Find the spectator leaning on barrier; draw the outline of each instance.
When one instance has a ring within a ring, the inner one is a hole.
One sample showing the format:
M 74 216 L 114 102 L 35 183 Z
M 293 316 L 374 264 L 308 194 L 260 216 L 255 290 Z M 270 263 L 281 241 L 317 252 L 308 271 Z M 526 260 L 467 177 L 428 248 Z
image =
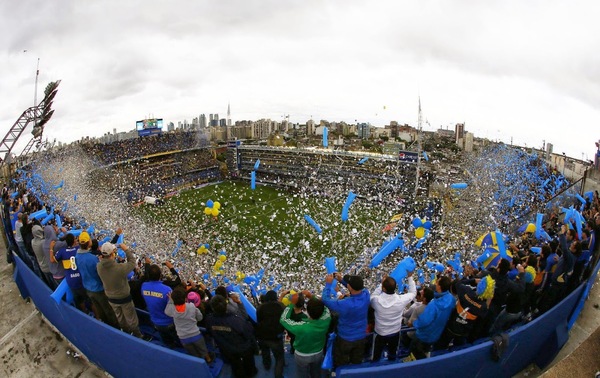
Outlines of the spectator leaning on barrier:
M 63 264 L 62 265 L 66 272 L 66 281 L 74 297 L 75 306 L 85 312 L 86 310 L 85 305 L 85 301 L 87 297 L 86 291 L 83 285 L 80 272 L 76 263 L 75 257 L 79 248 L 74 235 L 70 233 L 68 233 L 65 239 L 67 246 L 57 251 L 55 255 L 50 254 L 50 259 Z
M 446 349 L 452 341 L 454 346 L 464 345 L 474 326 L 475 322 L 485 317 L 494 294 L 495 282 L 489 275 L 481 279 L 473 279 L 455 280 L 451 286 L 451 293 L 457 297 L 456 305 L 442 335 L 434 347 L 437 349 Z M 476 289 L 472 289 L 470 285 L 476 285 Z
M 417 302 L 412 305 L 407 311 L 410 311 L 410 315 L 406 321 L 406 325 L 409 327 L 413 327 L 413 324 L 424 311 L 426 307 L 434 298 L 434 292 L 432 288 L 428 287 L 425 287 L 419 291 L 416 298 Z M 401 334 L 402 343 L 405 347 L 409 347 L 412 340 L 415 336 L 415 330 Z
M 33 225 L 33 221 L 28 218 L 28 216 L 24 212 L 22 222 L 23 220 L 23 225 L 20 230 L 21 234 L 24 244 L 25 248 L 33 264 L 38 266 L 39 272 L 39 276 L 43 278 L 43 274 L 41 271 L 41 267 L 39 266 L 40 262 L 38 261 L 34 251 L 33 250 L 31 243 L 33 239 L 32 230 Z
M 408 272 L 408 281 L 409 289 L 407 294 L 396 294 L 397 284 L 395 279 L 388 276 L 383 279 L 381 286 L 377 287 L 371 295 L 370 301 L 371 306 L 374 310 L 375 320 L 375 339 L 373 345 L 373 361 L 379 361 L 384 347 L 388 347 L 388 360 L 392 361 L 396 359 L 402 321 L 402 315 L 404 310 L 416 296 L 416 285 L 412 276 L 414 272 Z
M 550 279 L 550 285 L 547 290 L 543 293 L 538 306 L 539 312 L 544 313 L 561 300 L 566 294 L 569 279 L 572 274 L 576 259 L 574 255 L 580 255 L 582 250 L 580 241 L 576 240 L 576 230 L 567 228 L 569 226 L 562 224 L 559 235 L 559 243 L 562 254 L 559 259 L 558 255 L 554 256 L 556 263 L 556 268 Z
M 328 331 L 331 320 L 331 314 L 321 300 L 314 298 L 309 299 L 306 307 L 309 318 L 304 317 L 299 321 L 293 320 L 294 314 L 299 314 L 303 311 L 292 303 L 284 311 L 281 316 L 280 321 L 284 328 L 295 335 L 294 347 L 295 349 L 294 357 L 296 365 L 296 376 L 316 378 L 321 377 L 321 366 L 323 359 L 323 352 Z
M 171 348 L 175 347 L 179 344 L 174 322 L 173 317 L 165 314 L 165 309 L 169 300 L 168 295 L 172 292 L 171 288 L 161 282 L 161 277 L 162 273 L 161 268 L 156 264 L 148 266 L 147 273 L 148 280 L 142 283 L 141 288 L 143 297 L 145 301 L 151 319 L 156 329 L 159 333 L 164 344 Z
M 200 358 L 204 358 L 207 362 L 211 362 L 212 358 L 209 355 L 205 341 L 196 323 L 201 321 L 203 317 L 198 308 L 192 303 L 186 303 L 186 293 L 184 287 L 178 287 L 168 293 L 168 300 L 164 312 L 165 315 L 173 319 L 178 336 L 185 349 L 189 354 Z
M 40 265 L 40 269 L 42 273 L 42 277 L 51 290 L 56 289 L 57 285 L 50 270 L 50 261 L 49 254 L 50 253 L 46 254 L 43 247 L 44 239 L 44 233 L 43 229 L 36 220 L 32 227 L 32 232 L 33 238 L 31 244 L 32 244 L 32 248 Z
M 58 227 L 51 220 L 44 228 L 44 245 L 43 243 L 44 252 L 50 256 L 55 254 L 55 252 L 67 246 L 66 242 L 63 240 L 59 240 L 57 234 L 59 231 Z M 50 258 L 50 269 L 52 273 L 54 278 L 58 284 L 64 279 L 65 275 L 65 270 L 62 264 L 54 262 Z
M 102 257 L 97 266 L 98 274 L 102 281 L 109 302 L 114 311 L 120 327 L 126 332 L 140 338 L 149 339 L 140 332 L 138 317 L 130 293 L 130 289 L 128 281 L 128 275 L 135 267 L 135 259 L 132 252 L 126 244 L 119 245 L 126 255 L 126 263 L 116 263 L 117 246 L 111 243 L 104 243 L 101 248 Z
M 39 267 L 37 263 L 32 259 L 27 251 L 24 239 L 22 234 L 24 215 L 23 213 L 17 213 L 17 219 L 14 226 L 14 238 L 18 248 L 18 254 L 22 261 L 32 269 L 36 274 L 40 275 Z
M 257 316 L 257 324 L 255 330 L 256 338 L 261 351 L 263 365 L 267 371 L 271 366 L 271 352 L 275 360 L 275 378 L 283 377 L 284 361 L 284 350 L 283 335 L 284 329 L 280 322 L 281 315 L 285 307 L 282 303 L 277 300 L 277 293 L 271 289 L 265 294 L 263 303 L 258 306 L 256 314 Z
M 92 308 L 97 319 L 102 321 L 115 328 L 119 328 L 118 322 L 114 311 L 108 302 L 108 298 L 105 293 L 103 284 L 98 274 L 97 267 L 100 258 L 90 252 L 91 241 L 88 233 L 84 231 L 78 237 L 80 247 L 75 257 L 75 260 L 81 275 L 83 285 L 86 290 L 87 295 L 90 299 L 92 303 Z
M 337 366 L 349 364 L 358 364 L 362 362 L 365 350 L 367 322 L 367 317 L 370 300 L 370 294 L 364 287 L 363 279 L 359 276 L 351 275 L 344 276 L 342 280 L 340 273 L 336 273 L 336 279 L 334 285 L 334 276 L 329 273 L 326 277 L 326 284 L 322 295 L 322 299 L 325 305 L 332 311 L 337 313 L 339 317 L 337 329 L 337 335 L 334 346 L 334 365 Z M 338 299 L 336 289 L 338 279 L 347 285 L 350 296 L 342 299 Z
M 258 371 L 255 365 L 254 354 L 254 342 L 255 338 L 251 324 L 240 316 L 227 311 L 227 299 L 218 294 L 211 299 L 210 304 L 213 312 L 207 316 L 206 322 L 208 331 L 212 336 L 225 360 L 230 363 L 234 377 L 253 377 Z
M 451 280 L 446 276 L 441 276 L 436 281 L 436 291 L 434 299 L 428 304 L 423 312 L 413 324 L 416 330 L 415 337 L 412 341 L 410 347 L 410 354 L 407 360 L 423 359 L 427 357 L 433 344 L 439 339 L 443 331 L 455 305 L 455 299 L 449 291 L 451 284 Z

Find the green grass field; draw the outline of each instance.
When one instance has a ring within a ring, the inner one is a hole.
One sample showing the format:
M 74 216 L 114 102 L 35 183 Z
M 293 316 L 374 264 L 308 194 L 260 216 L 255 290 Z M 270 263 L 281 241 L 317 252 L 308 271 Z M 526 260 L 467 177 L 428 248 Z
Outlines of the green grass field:
M 177 255 L 180 261 L 199 268 L 194 273 L 213 273 L 213 266 L 221 249 L 226 251 L 227 259 L 223 264 L 223 276 L 234 277 L 237 271 L 252 275 L 263 268 L 279 282 L 305 282 L 314 275 L 320 276 L 326 274 L 322 265 L 325 257 L 336 256 L 338 260 L 338 270 L 343 271 L 365 257 L 365 251 L 370 247 L 379 247 L 383 239 L 381 231 L 392 215 L 396 213 L 395 209 L 378 207 L 372 202 L 356 199 L 350 208 L 348 222 L 341 222 L 341 211 L 346 198 L 324 198 L 288 192 L 265 186 L 258 186 L 253 192 L 247 183 L 224 182 L 183 192 L 166 200 L 162 206 L 142 205 L 135 211 L 148 222 L 160 224 L 163 228 L 175 231 L 179 239 L 185 240 L 187 244 Z M 216 218 L 204 214 L 205 203 L 210 199 L 221 203 L 220 215 Z M 303 218 L 306 213 L 323 229 L 319 235 Z M 203 243 L 209 243 L 209 254 L 196 255 L 196 248 Z

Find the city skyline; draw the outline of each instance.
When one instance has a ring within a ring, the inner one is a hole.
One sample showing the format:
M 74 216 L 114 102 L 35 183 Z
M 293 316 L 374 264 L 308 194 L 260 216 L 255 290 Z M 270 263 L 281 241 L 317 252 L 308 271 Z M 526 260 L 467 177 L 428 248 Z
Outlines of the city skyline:
M 367 123 L 381 127 L 393 120 L 417 126 L 419 96 L 422 104 L 425 131 L 462 123 L 478 137 L 541 148 L 543 141 L 554 144 L 555 152 L 592 159 L 600 121 L 600 79 L 595 70 L 600 57 L 597 47 L 600 28 L 594 15 L 600 13 L 600 5 L 592 1 L 527 3 L 515 1 L 493 1 L 480 4 L 464 1 L 402 2 L 384 1 L 371 4 L 358 1 L 316 1 L 264 2 L 259 6 L 236 0 L 225 3 L 176 1 L 167 5 L 157 1 L 104 2 L 100 5 L 71 1 L 56 2 L 29 1 L 0 3 L 2 36 L 0 68 L 5 74 L 0 84 L 0 133 L 3 137 L 25 108 L 33 105 L 35 76 L 39 57 L 38 99 L 48 81 L 62 80 L 54 104 L 55 113 L 43 135 L 67 142 L 86 136 L 96 137 L 114 129 L 124 132 L 149 113 L 173 123 L 211 112 L 225 115 L 230 102 L 232 125 L 236 120 L 265 118 L 280 121 L 289 114 L 289 122 L 302 123 L 309 119 Z M 31 134 L 28 128 L 19 143 L 25 144 Z

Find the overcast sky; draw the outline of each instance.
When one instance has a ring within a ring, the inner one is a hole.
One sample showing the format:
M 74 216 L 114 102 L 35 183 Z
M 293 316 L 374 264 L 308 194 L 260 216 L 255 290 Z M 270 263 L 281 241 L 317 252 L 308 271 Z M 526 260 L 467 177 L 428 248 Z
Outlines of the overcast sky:
M 40 57 L 38 102 L 48 81 L 62 80 L 54 103 L 55 115 L 45 128 L 45 136 L 67 142 L 86 136 L 99 136 L 110 130 L 125 131 L 133 129 L 136 121 L 152 115 L 166 122 L 190 121 L 201 113 L 225 116 L 230 102 L 233 120 L 268 118 L 281 121 L 284 114 L 293 122 L 326 119 L 330 121 L 367 122 L 381 127 L 393 120 L 417 126 L 419 95 L 428 131 L 462 122 L 476 135 L 540 148 L 544 140 L 554 144 L 554 151 L 578 158 L 593 158 L 600 135 L 600 1 L 315 1 L 307 0 L 139 1 L 4 1 L 0 2 L 0 133 L 2 138 L 26 108 L 33 105 L 36 64 Z M 31 136 L 29 128 L 21 139 L 26 143 Z

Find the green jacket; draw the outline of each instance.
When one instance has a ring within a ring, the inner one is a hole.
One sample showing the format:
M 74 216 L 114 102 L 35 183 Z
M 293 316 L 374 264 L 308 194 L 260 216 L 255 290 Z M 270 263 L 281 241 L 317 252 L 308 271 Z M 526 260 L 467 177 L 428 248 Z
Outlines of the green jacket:
M 295 321 L 290 318 L 294 311 L 294 305 L 290 304 L 284 311 L 280 319 L 280 322 L 284 328 L 295 335 L 295 339 L 294 343 L 295 353 L 299 353 L 299 355 L 312 355 L 322 351 L 326 341 L 326 337 L 331 320 L 331 316 L 329 310 L 325 307 L 323 314 L 319 319 L 313 319 L 307 318 L 301 321 Z

